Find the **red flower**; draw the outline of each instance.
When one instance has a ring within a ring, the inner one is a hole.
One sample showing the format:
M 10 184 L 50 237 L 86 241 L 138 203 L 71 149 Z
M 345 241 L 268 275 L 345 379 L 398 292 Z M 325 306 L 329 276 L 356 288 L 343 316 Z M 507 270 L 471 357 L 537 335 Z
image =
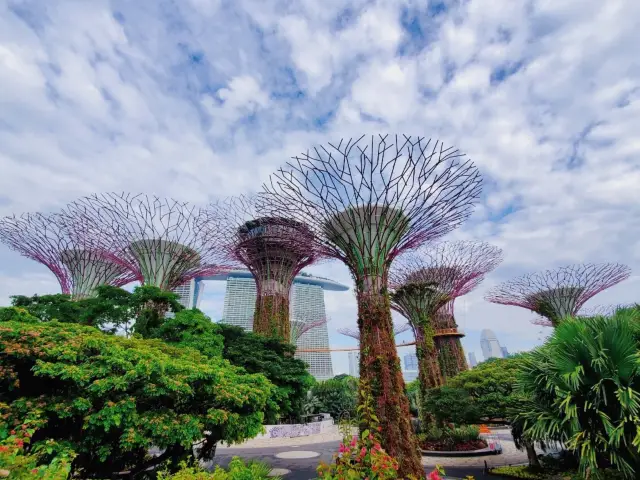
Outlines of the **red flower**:
M 0 446 L 0 452 L 5 452 L 9 451 L 9 448 L 5 446 Z
M 24 430 L 28 427 L 26 425 L 22 425 L 21 428 L 23 430 Z
M 16 439 L 16 443 L 18 446 L 19 447 L 23 447 L 24 443 L 23 440 L 19 439 Z
M 36 474 L 38 471 L 38 469 L 36 468 L 32 469 L 31 472 L 32 474 Z
M 360 452 L 360 456 L 364 456 L 366 455 L 366 451 L 367 451 L 366 447 L 362 447 L 361 451 Z
M 350 444 L 353 447 L 355 447 L 357 443 L 357 436 L 354 435 Z
M 431 480 L 442 480 L 442 477 L 440 477 L 439 473 L 437 470 L 433 470 L 430 474 L 429 472 L 428 479 Z
M 15 430 L 11 430 L 10 433 L 11 435 L 15 435 L 16 433 L 16 431 Z

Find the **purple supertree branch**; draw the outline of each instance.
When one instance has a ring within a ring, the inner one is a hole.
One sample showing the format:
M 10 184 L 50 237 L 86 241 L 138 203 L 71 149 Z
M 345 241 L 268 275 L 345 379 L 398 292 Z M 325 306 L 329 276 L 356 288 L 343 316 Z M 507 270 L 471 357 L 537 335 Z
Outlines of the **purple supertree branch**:
M 565 316 L 576 316 L 583 305 L 596 294 L 628 278 L 631 272 L 627 266 L 613 263 L 583 264 L 571 265 L 541 272 L 523 275 L 523 276 L 496 286 L 486 294 L 485 299 L 493 303 L 518 306 L 528 309 L 548 318 L 555 324 Z
M 96 286 L 103 284 L 121 286 L 136 279 L 130 271 L 113 263 L 103 250 L 95 247 L 93 243 L 88 241 L 84 235 L 78 233 L 87 226 L 79 223 L 76 228 L 70 225 L 66 218 L 59 214 L 26 213 L 19 217 L 13 216 L 0 220 L 0 239 L 11 248 L 23 255 L 47 266 L 57 278 L 63 294 L 71 294 L 77 299 L 91 294 Z
M 262 294 L 268 285 L 276 282 L 283 291 L 278 293 L 287 294 L 296 275 L 305 267 L 320 260 L 322 255 L 317 248 L 311 230 L 304 224 L 283 216 L 270 214 L 256 202 L 257 197 L 240 195 L 211 204 L 207 210 L 207 214 L 223 220 L 225 228 L 224 237 L 230 239 L 228 246 L 231 258 L 245 266 L 255 277 L 258 295 Z M 266 294 L 273 293 L 268 288 Z
M 614 315 L 617 310 L 622 308 L 629 307 L 630 305 L 617 304 L 619 305 L 597 305 L 580 309 L 575 318 L 588 318 L 600 316 L 608 317 Z M 549 327 L 554 327 L 553 321 L 541 316 L 531 320 L 531 323 L 535 325 Z
M 309 321 L 291 320 L 291 343 L 295 345 L 305 333 L 306 333 L 327 324 L 328 320 L 325 318 L 317 320 Z
M 495 268 L 502 261 L 502 253 L 500 249 L 483 242 L 457 241 L 459 242 L 443 242 L 425 247 L 397 259 L 392 266 L 389 278 L 389 284 L 392 291 L 392 307 L 409 319 L 413 318 L 418 314 L 431 316 L 448 304 L 453 310 L 453 299 L 467 293 L 477 286 L 483 279 L 485 274 Z
M 360 332 L 357 330 L 349 328 L 338 328 L 337 332 L 345 336 L 353 338 L 359 342 L 360 340 Z M 394 323 L 393 327 L 394 326 L 393 330 L 394 336 L 396 336 L 407 331 L 411 329 L 411 325 L 408 323 Z
M 107 193 L 82 198 L 70 204 L 63 213 L 70 223 L 76 225 L 82 223 L 90 225 L 84 234 L 96 247 L 110 254 L 114 261 L 132 271 L 142 283 L 169 290 L 197 276 L 209 273 L 220 273 L 233 267 L 223 246 L 225 242 L 222 232 L 223 228 L 215 228 L 216 221 L 222 227 L 222 219 L 215 218 L 201 209 L 179 201 L 143 195 Z
M 272 176 L 260 196 L 266 208 L 308 224 L 313 230 L 319 246 L 327 255 L 343 260 L 357 278 L 364 275 L 356 266 L 357 258 L 364 258 L 366 262 L 376 263 L 376 255 L 384 257 L 382 263 L 387 264 L 401 252 L 448 233 L 467 218 L 480 192 L 481 179 L 477 169 L 468 161 L 461 161 L 462 154 L 450 148 L 443 148 L 442 143 L 418 137 L 381 135 L 376 137 L 353 139 L 313 149 L 294 159 Z M 348 231 L 369 231 L 362 241 L 345 242 Z M 375 245 L 384 245 L 383 249 L 377 250 Z M 358 252 L 346 247 L 346 242 Z M 383 271 L 374 275 L 384 275 Z

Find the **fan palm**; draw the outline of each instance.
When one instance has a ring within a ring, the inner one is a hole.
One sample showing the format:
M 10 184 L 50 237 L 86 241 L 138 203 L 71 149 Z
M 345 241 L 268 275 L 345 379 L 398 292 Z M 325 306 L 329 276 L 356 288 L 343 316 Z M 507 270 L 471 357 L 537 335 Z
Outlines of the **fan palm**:
M 611 318 L 569 319 L 558 326 L 547 343 L 525 358 L 518 385 L 522 392 L 529 395 L 528 406 L 517 415 L 516 420 L 522 422 L 524 435 L 532 441 L 560 441 L 579 456 L 581 473 L 598 477 L 602 467 L 612 466 L 629 478 L 635 478 L 640 472 L 640 340 L 640 309 L 619 309 Z

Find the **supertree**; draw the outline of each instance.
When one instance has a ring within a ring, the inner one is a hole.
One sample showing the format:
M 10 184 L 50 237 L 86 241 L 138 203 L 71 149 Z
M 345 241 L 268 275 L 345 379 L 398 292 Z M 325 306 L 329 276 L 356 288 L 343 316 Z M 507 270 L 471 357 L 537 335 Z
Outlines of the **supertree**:
M 114 262 L 100 249 L 95 249 L 81 232 L 88 226 L 82 222 L 72 227 L 64 216 L 57 214 L 26 213 L 18 217 L 14 216 L 6 217 L 0 220 L 0 240 L 14 250 L 26 257 L 43 264 L 56 276 L 63 294 L 70 294 L 72 299 L 76 300 L 92 296 L 97 286 L 105 284 L 121 286 L 135 280 L 135 276 L 130 271 Z M 98 230 L 93 233 L 97 236 L 106 236 L 108 232 Z
M 480 275 L 477 266 L 481 262 L 473 254 L 482 251 L 489 245 L 470 242 L 443 242 L 400 257 L 393 264 L 390 275 L 391 307 L 408 319 L 412 327 L 416 341 L 416 353 L 418 360 L 418 375 L 421 400 L 427 398 L 429 389 L 443 384 L 443 376 L 438 352 L 435 341 L 437 312 L 454 299 Z M 420 413 L 423 425 L 428 425 L 431 419 L 427 409 L 421 408 Z M 446 362 L 459 364 L 466 361 L 460 348 L 461 358 L 445 359 Z
M 463 348 L 460 340 L 464 335 L 458 328 L 454 315 L 454 303 L 456 298 L 467 294 L 476 288 L 484 279 L 487 273 L 495 269 L 503 260 L 502 250 L 485 242 L 474 242 L 469 241 L 450 244 L 442 244 L 440 248 L 444 249 L 451 248 L 456 250 L 456 255 L 459 261 L 466 265 L 467 275 L 461 278 L 461 283 L 455 292 L 455 296 L 435 313 L 435 329 L 434 340 L 443 379 L 454 376 L 468 368 Z M 447 255 L 444 250 L 441 255 Z
M 575 317 L 583 305 L 596 294 L 630 277 L 630 269 L 625 265 L 609 263 L 601 264 L 576 264 L 536 273 L 528 274 L 496 286 L 486 294 L 485 299 L 489 302 L 526 308 L 546 318 L 554 327 L 567 316 Z
M 304 334 L 322 326 L 328 323 L 327 319 L 323 319 L 308 321 L 296 319 L 292 319 L 290 322 L 291 326 L 290 333 L 290 342 L 295 346 Z
M 207 212 L 215 218 L 221 218 L 228 227 L 225 237 L 230 238 L 230 252 L 234 259 L 244 265 L 252 273 L 256 283 L 257 296 L 253 324 L 254 332 L 268 336 L 275 336 L 287 339 L 291 338 L 289 305 L 290 293 L 295 276 L 305 267 L 317 261 L 320 256 L 315 244 L 311 229 L 303 223 L 279 214 L 267 214 L 258 204 L 255 196 L 238 196 L 210 205 Z
M 410 421 L 409 406 L 395 345 L 387 286 L 388 270 L 392 260 L 402 252 L 448 233 L 467 218 L 481 190 L 481 179 L 477 168 L 468 161 L 461 160 L 462 154 L 435 141 L 406 136 L 363 137 L 315 148 L 297 157 L 271 176 L 260 197 L 275 211 L 308 224 L 315 234 L 315 240 L 327 255 L 343 261 L 350 270 L 355 282 L 358 307 L 358 324 L 361 334 L 360 377 L 367 389 L 360 391 L 360 403 L 369 395 L 373 397 L 377 415 L 381 422 L 382 442 L 385 449 L 400 461 L 400 476 L 423 476 L 417 445 Z
M 633 305 L 618 304 L 616 305 L 597 305 L 580 309 L 576 316 L 578 318 L 587 318 L 601 316 L 608 317 L 614 315 L 617 310 L 633 306 Z M 541 316 L 531 320 L 531 323 L 535 325 L 549 327 L 554 327 L 553 323 L 547 318 Z
M 359 330 L 348 328 L 338 328 L 337 332 L 345 336 L 351 337 L 360 343 L 360 334 Z M 409 330 L 411 330 L 411 325 L 408 323 L 397 323 L 393 322 L 393 335 L 396 336 Z
M 231 268 L 223 235 L 222 220 L 207 214 L 201 209 L 184 202 L 143 195 L 107 193 L 84 197 L 68 205 L 62 213 L 71 225 L 91 225 L 84 234 L 94 248 L 102 249 L 113 261 L 131 271 L 142 284 L 158 287 L 163 290 L 171 290 L 195 277 L 221 273 Z M 109 233 L 100 237 L 94 236 L 96 231 Z M 219 229 L 212 226 L 217 221 Z

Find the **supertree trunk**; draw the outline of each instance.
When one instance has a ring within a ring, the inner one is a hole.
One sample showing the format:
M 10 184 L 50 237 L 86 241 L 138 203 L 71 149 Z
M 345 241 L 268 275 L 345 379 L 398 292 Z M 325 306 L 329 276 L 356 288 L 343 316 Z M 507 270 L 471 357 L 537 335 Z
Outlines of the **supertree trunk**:
M 272 337 L 278 337 L 286 340 L 290 339 L 289 304 L 289 300 L 288 296 L 276 293 L 268 295 L 258 295 L 256 299 L 256 307 L 254 315 L 254 319 L 253 332 Z
M 412 475 L 422 478 L 424 474 L 416 441 L 410 419 L 409 403 L 405 393 L 405 385 L 395 344 L 389 298 L 385 293 L 377 292 L 372 293 L 358 292 L 357 297 L 359 318 L 358 323 L 361 335 L 360 378 L 369 382 L 376 407 L 376 413 L 382 429 L 381 433 L 385 450 L 399 461 L 400 468 L 399 475 L 403 478 Z M 361 431 L 368 426 L 361 424 Z
M 416 355 L 418 359 L 418 368 L 419 386 L 421 407 L 419 410 L 420 419 L 423 429 L 432 423 L 432 417 L 428 412 L 424 404 L 428 395 L 429 389 L 443 385 L 443 380 L 438 359 L 438 353 L 435 347 L 433 335 L 433 330 L 426 322 L 414 322 L 414 332 L 416 343 Z
M 437 352 L 439 365 L 442 373 L 443 381 L 447 379 L 455 376 L 459 373 L 468 369 L 464 355 L 464 351 L 459 338 L 451 336 L 440 336 L 435 338 L 435 344 Z

